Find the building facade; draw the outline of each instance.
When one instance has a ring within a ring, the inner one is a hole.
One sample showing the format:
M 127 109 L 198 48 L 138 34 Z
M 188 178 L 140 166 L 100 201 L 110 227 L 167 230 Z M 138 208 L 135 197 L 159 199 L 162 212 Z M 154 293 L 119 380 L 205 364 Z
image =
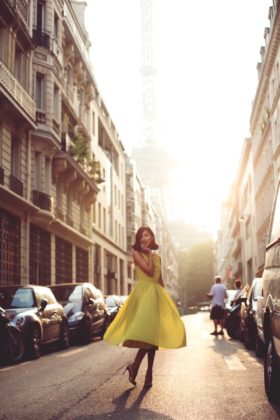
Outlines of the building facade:
M 134 268 L 131 256 L 131 247 L 138 227 L 145 224 L 160 229 L 156 212 L 133 164 L 128 158 L 118 133 L 100 93 L 91 68 L 89 56 L 90 43 L 84 23 L 86 2 L 74 0 L 2 0 L 0 14 L 0 284 L 49 284 L 90 281 L 107 294 L 128 294 L 132 288 L 134 281 Z
M 279 0 L 274 0 L 268 12 L 270 26 L 264 29 L 264 45 L 260 50 L 261 61 L 257 64 L 258 76 L 258 85 L 253 103 L 250 121 L 251 138 L 244 147 L 241 156 L 239 168 L 236 178 L 235 199 L 230 201 L 230 212 L 234 214 L 235 224 L 228 239 L 233 242 L 231 255 L 233 268 L 232 275 L 233 279 L 238 277 L 242 278 L 243 283 L 251 283 L 254 277 L 261 275 L 264 266 L 265 250 L 268 238 L 270 219 L 273 203 L 273 199 L 280 172 L 279 160 L 280 152 L 280 95 L 280 75 L 279 71 L 280 59 L 280 4 Z M 221 243 L 218 238 L 217 247 L 221 248 Z M 221 265 L 221 260 L 216 261 L 217 267 Z

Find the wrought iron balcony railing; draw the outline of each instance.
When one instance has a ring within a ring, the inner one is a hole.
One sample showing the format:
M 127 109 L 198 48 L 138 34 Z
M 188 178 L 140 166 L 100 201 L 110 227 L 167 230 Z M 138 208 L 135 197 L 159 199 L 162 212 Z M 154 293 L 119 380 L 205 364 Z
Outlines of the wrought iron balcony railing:
M 40 208 L 44 210 L 51 211 L 52 205 L 52 201 L 51 196 L 43 192 L 35 190 L 33 190 L 33 203 Z
M 21 18 L 25 23 L 27 26 L 28 24 L 28 2 L 25 0 L 7 0 L 8 3 Z
M 17 194 L 21 196 L 23 196 L 23 184 L 19 179 L 12 175 L 10 175 L 10 189 Z
M 44 32 L 40 29 L 35 28 L 34 30 L 33 28 L 33 39 L 36 45 L 36 46 L 40 46 L 50 49 L 50 35 Z

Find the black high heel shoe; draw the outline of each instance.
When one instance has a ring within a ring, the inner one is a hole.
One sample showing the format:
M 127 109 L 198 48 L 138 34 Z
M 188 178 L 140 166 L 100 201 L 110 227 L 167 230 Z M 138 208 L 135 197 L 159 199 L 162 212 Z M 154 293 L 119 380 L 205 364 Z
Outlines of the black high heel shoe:
M 124 371 L 123 374 L 123 376 L 125 372 L 128 371 L 129 377 L 130 378 L 128 378 L 131 383 L 135 386 L 136 386 L 136 382 L 135 379 L 137 374 L 138 373 L 134 371 L 134 369 L 133 364 L 131 364 L 127 366 Z

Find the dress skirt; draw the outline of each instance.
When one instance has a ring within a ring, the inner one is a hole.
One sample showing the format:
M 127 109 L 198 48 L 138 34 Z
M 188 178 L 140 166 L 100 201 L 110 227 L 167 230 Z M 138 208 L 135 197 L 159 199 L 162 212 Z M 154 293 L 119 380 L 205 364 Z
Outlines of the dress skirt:
M 108 328 L 104 336 L 104 340 L 108 343 L 113 345 L 117 345 L 121 344 L 127 347 L 148 348 L 152 346 L 168 349 L 174 349 L 186 346 L 186 337 L 185 328 L 175 304 L 165 289 L 159 284 L 155 282 L 139 279 L 136 283 L 135 287 L 113 321 Z

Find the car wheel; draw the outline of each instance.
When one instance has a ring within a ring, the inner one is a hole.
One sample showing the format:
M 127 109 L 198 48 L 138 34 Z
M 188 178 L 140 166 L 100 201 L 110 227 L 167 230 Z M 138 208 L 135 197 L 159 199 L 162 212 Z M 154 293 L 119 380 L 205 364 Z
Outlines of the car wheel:
M 255 352 L 257 357 L 263 357 L 264 355 L 264 344 L 258 335 L 257 334 L 256 343 Z
M 40 331 L 38 326 L 34 326 L 31 332 L 29 343 L 29 354 L 32 359 L 36 359 L 40 357 L 41 341 L 41 336 Z
M 91 340 L 91 323 L 89 319 L 88 318 L 84 318 L 82 323 L 81 325 L 81 329 L 80 340 L 82 344 L 89 344 Z
M 276 353 L 274 347 L 273 340 L 271 337 L 267 345 L 266 352 L 264 362 L 264 378 L 266 395 L 270 401 L 274 401 L 278 400 L 280 394 L 279 390 L 280 378 L 280 371 L 279 367 Z
M 256 345 L 256 330 L 253 324 L 245 321 L 245 324 L 243 332 L 243 338 L 244 346 L 248 349 L 254 349 Z
M 8 349 L 7 347 L 8 360 L 13 363 L 18 363 L 23 359 L 24 353 L 24 345 L 19 331 L 15 329 L 13 329 L 8 333 L 10 333 L 8 337 Z
M 226 327 L 227 333 L 230 337 L 234 339 L 238 339 L 240 335 L 240 318 L 239 316 L 235 316 L 231 318 L 228 317 L 226 323 Z
M 61 327 L 60 338 L 60 343 L 62 348 L 65 349 L 69 348 L 70 344 L 70 340 L 69 333 L 68 325 L 65 323 L 63 323 Z

